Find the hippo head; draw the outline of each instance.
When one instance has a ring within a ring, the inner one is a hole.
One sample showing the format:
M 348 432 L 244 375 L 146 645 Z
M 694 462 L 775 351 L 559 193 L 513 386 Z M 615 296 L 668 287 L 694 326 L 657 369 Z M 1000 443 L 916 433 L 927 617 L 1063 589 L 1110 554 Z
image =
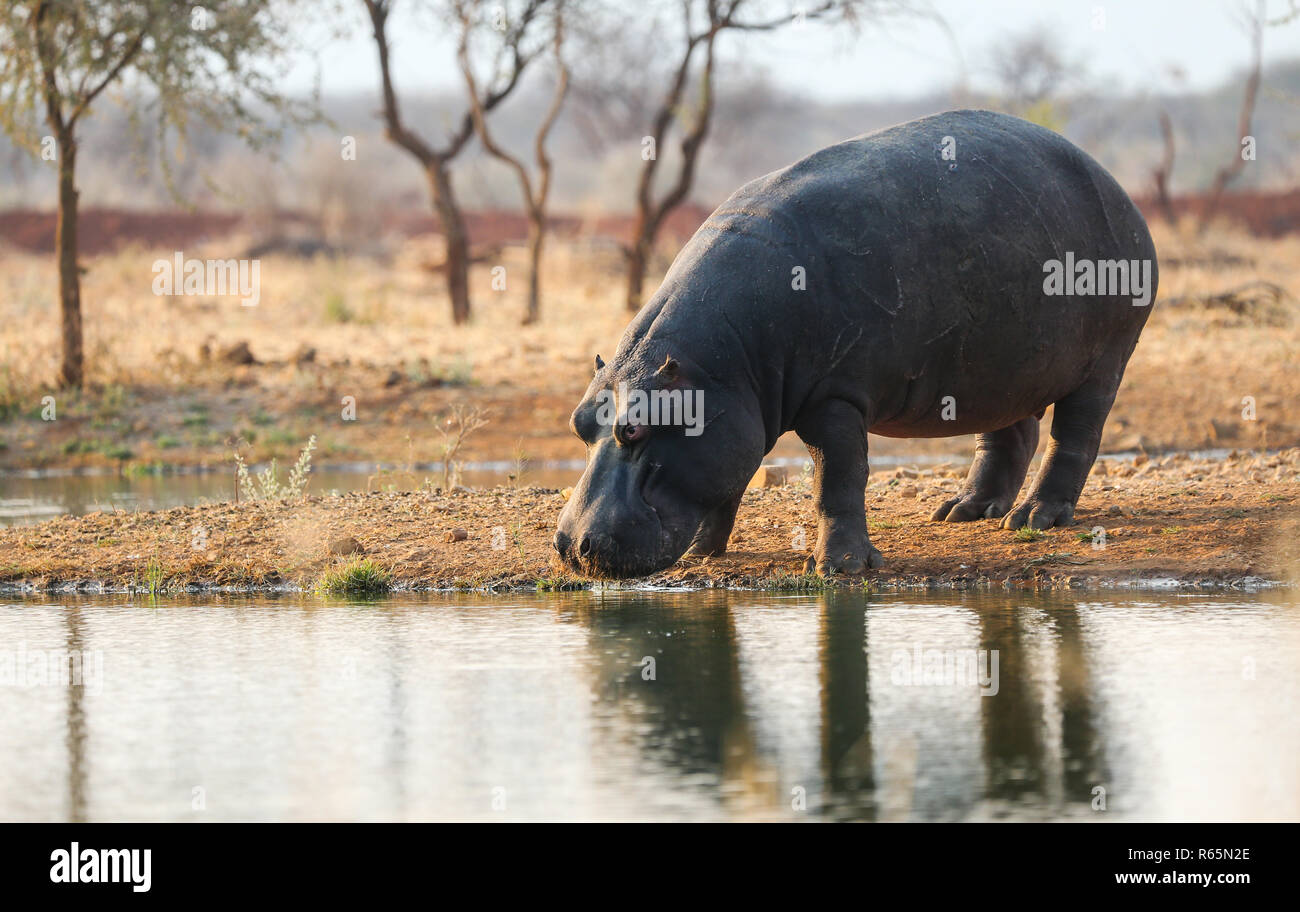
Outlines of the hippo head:
M 739 497 L 760 463 L 765 449 L 761 418 L 742 392 L 719 381 L 682 354 L 640 352 L 606 366 L 597 356 L 595 377 L 571 418 L 571 428 L 587 445 L 587 466 L 561 514 L 552 544 L 566 566 L 582 575 L 600 578 L 630 578 L 648 575 L 673 565 L 687 550 L 709 514 Z

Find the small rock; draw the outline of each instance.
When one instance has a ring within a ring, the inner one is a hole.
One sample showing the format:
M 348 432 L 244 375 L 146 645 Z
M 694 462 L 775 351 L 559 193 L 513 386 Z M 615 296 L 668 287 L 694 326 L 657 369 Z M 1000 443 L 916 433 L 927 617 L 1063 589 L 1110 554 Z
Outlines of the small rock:
M 328 546 L 328 551 L 331 556 L 344 556 L 364 553 L 364 550 L 360 543 L 353 537 L 347 536 L 331 541 Z
M 291 357 L 292 362 L 296 365 L 300 365 L 314 362 L 317 354 L 317 349 L 301 342 Z
M 402 382 L 404 378 L 402 373 L 396 370 L 392 370 L 387 376 L 383 384 L 387 389 L 398 385 Z
M 468 535 L 467 531 L 461 528 L 456 528 L 446 532 L 444 536 L 444 541 L 450 543 L 468 540 Z
M 1211 419 L 1210 422 L 1211 439 L 1216 442 L 1234 439 L 1240 436 L 1241 426 L 1239 422 L 1216 419 Z
M 899 491 L 899 495 L 906 498 L 914 498 L 918 496 L 919 490 L 917 486 L 913 485 L 905 486 Z
M 779 466 L 761 466 L 749 484 L 748 488 L 766 488 L 784 485 L 787 481 L 787 468 Z
M 227 346 L 222 346 L 218 351 L 218 359 L 227 363 L 243 365 L 255 364 L 256 362 L 247 341 L 242 340 Z

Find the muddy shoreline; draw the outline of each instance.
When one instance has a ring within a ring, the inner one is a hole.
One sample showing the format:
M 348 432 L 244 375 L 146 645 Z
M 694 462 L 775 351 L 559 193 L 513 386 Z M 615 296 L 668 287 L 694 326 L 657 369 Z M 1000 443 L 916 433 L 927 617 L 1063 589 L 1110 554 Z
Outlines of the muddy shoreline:
M 555 565 L 549 543 L 566 492 L 535 487 L 308 496 L 298 500 L 216 504 L 148 512 L 100 512 L 0 530 L 0 591 L 11 593 L 122 592 L 227 592 L 312 591 L 329 574 L 362 561 L 384 573 L 393 590 L 553 590 L 611 585 L 632 588 L 814 590 L 831 586 L 865 586 L 872 589 L 1251 588 L 1294 583 L 1300 574 L 1300 447 L 1277 452 L 1232 452 L 1222 459 L 1199 459 L 1182 454 L 1124 462 L 1102 459 L 1086 485 L 1073 525 L 1033 535 L 1000 530 L 994 519 L 948 525 L 927 520 L 938 500 L 959 487 L 966 467 L 900 467 L 873 473 L 866 495 L 870 535 L 886 556 L 886 566 L 860 579 L 826 581 L 804 574 L 804 563 L 815 538 L 815 519 L 807 477 L 747 492 L 727 555 L 712 559 L 688 558 L 654 577 L 608 585 L 571 576 Z

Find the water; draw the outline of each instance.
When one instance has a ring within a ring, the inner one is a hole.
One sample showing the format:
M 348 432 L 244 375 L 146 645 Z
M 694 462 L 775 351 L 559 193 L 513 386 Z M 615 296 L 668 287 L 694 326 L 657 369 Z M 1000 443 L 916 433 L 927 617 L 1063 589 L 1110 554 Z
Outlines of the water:
M 63 514 L 82 515 L 95 511 L 136 511 L 227 502 L 233 499 L 233 474 L 229 472 L 203 472 L 127 475 L 107 471 L 95 473 L 36 473 L 0 475 L 0 525 L 30 525 Z M 441 483 L 441 468 L 420 466 L 413 472 L 392 469 L 381 471 L 373 465 L 312 469 L 309 493 L 367 491 L 416 489 L 425 479 L 436 485 Z M 547 464 L 524 472 L 522 484 L 561 488 L 574 484 L 582 472 L 582 463 Z M 488 487 L 513 483 L 513 467 L 491 463 L 463 471 L 461 481 L 469 487 Z M 282 481 L 287 473 L 282 466 L 280 473 Z
M 306 598 L 22 599 L 0 605 L 0 816 L 4 820 L 844 819 L 860 820 L 1073 819 L 1300 819 L 1300 601 L 1293 590 L 1254 594 L 863 595 L 858 593 L 774 596 L 753 593 L 612 591 L 502 596 L 451 594 L 354 603 Z M 910 663 L 918 648 L 924 661 L 987 650 L 976 678 L 936 684 Z M 80 685 L 62 681 L 48 651 L 70 651 L 83 660 Z

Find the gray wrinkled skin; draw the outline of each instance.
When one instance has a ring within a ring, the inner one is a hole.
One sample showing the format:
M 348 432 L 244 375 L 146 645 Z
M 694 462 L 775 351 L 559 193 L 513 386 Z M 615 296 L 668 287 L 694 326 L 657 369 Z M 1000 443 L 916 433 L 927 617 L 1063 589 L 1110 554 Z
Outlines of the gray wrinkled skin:
M 666 569 L 685 553 L 722 554 L 746 484 L 782 433 L 794 429 L 812 452 L 819 537 L 809 564 L 822 573 L 859 573 L 884 563 L 866 531 L 867 432 L 901 438 L 979 434 L 976 456 L 962 492 L 935 509 L 936 522 L 999 518 L 1006 529 L 1067 525 L 1100 443 L 1101 429 L 1151 306 L 1133 306 L 1133 295 L 1045 295 L 1044 263 L 1072 252 L 1076 260 L 1150 260 L 1152 301 L 1158 275 L 1153 244 L 1139 211 L 1111 176 L 1089 156 L 1054 132 L 1004 114 L 954 110 L 829 146 L 795 164 L 746 184 L 712 214 L 679 254 L 660 288 L 627 328 L 611 361 L 597 370 L 570 423 L 588 446 L 588 465 L 561 515 L 554 544 L 565 566 L 585 575 L 620 579 Z M 700 437 L 687 437 L 679 427 L 652 427 L 627 444 L 596 418 L 596 394 L 622 382 L 637 390 L 671 386 L 703 390 L 707 424 Z M 1030 490 L 1014 504 L 1038 441 L 1038 418 L 1056 404 L 1045 460 Z M 955 141 L 956 162 L 941 157 L 946 136 Z M 806 273 L 806 291 L 793 288 L 796 266 Z M 669 357 L 677 370 L 656 373 Z

